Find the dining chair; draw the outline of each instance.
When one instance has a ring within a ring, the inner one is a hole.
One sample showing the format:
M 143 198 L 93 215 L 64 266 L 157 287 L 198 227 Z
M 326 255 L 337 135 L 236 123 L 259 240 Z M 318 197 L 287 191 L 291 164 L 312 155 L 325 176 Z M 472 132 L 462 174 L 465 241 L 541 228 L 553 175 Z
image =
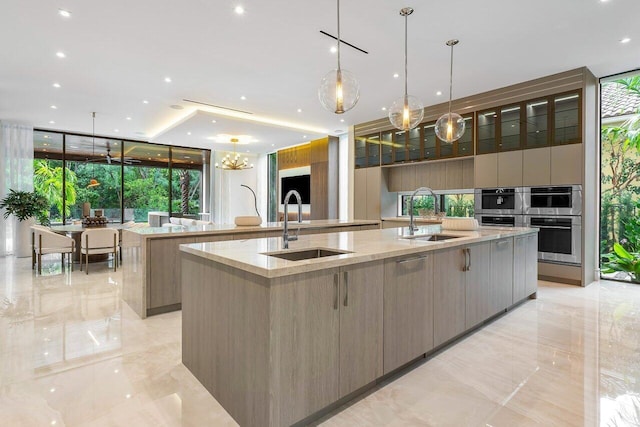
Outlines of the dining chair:
M 62 271 L 65 272 L 65 255 L 70 254 L 69 258 L 71 266 L 71 271 L 73 271 L 73 263 L 72 256 L 75 251 L 75 241 L 70 237 L 52 232 L 45 228 L 45 229 L 35 229 L 34 248 L 34 253 L 37 257 L 38 270 L 38 274 L 42 274 L 42 255 L 45 254 L 60 253 L 62 260 Z
M 37 255 L 36 254 L 36 232 L 39 230 L 45 230 L 50 231 L 49 227 L 44 226 L 35 224 L 30 227 L 31 229 L 31 235 L 32 257 L 32 269 L 35 269 Z
M 82 257 L 84 254 L 85 268 L 86 274 L 88 274 L 88 267 L 89 255 L 104 254 L 112 254 L 114 272 L 117 271 L 118 256 L 119 238 L 118 230 L 110 228 L 101 228 L 97 229 L 88 229 L 82 232 L 81 239 L 81 252 L 80 267 L 82 272 Z

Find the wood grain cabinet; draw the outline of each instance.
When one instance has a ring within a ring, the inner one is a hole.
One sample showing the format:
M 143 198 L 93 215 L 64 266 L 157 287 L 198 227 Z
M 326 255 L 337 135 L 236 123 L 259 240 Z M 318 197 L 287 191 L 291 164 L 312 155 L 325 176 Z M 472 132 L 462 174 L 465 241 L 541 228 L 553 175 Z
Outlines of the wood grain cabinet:
M 465 302 L 466 270 L 465 272 L 466 258 L 464 248 L 455 248 L 434 253 L 434 277 L 433 302 L 434 346 L 439 346 L 465 331 L 465 314 L 466 306 Z
M 161 270 L 148 265 L 148 276 L 152 285 L 147 294 L 147 315 L 156 314 L 156 310 L 165 311 L 180 309 L 181 299 L 181 261 L 179 255 L 179 245 L 186 244 L 196 243 L 196 237 L 187 237 L 189 238 L 162 239 L 150 240 L 148 243 L 149 247 L 147 256 L 152 260 L 154 265 L 165 266 Z M 163 310 L 164 306 L 169 308 Z
M 475 162 L 474 168 L 475 176 L 475 188 L 486 188 L 497 187 L 498 183 L 498 153 L 492 153 L 490 154 L 476 155 L 474 160 Z
M 428 253 L 397 258 L 385 261 L 384 268 L 384 375 L 415 359 L 433 348 L 433 255 Z
M 491 252 L 491 247 L 489 243 L 482 243 L 484 244 L 473 245 L 466 248 L 468 258 L 465 279 L 465 328 L 469 329 L 481 323 L 491 316 L 489 305 L 490 268 Z
M 512 303 L 516 303 L 537 292 L 537 234 L 532 234 L 528 235 L 514 237 L 513 281 L 513 292 Z
M 381 171 L 381 167 L 370 167 L 368 168 L 354 169 L 354 219 L 364 219 L 379 220 L 380 218 Z
M 491 274 L 489 288 L 489 304 L 490 315 L 494 315 L 506 309 L 513 304 L 513 275 L 514 239 L 511 237 L 497 240 L 491 242 Z

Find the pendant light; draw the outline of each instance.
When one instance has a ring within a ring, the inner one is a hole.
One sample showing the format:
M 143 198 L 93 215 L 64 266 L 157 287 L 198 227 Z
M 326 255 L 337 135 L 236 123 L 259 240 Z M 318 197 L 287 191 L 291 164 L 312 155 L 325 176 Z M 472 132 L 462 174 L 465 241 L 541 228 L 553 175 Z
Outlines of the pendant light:
M 356 105 L 359 99 L 359 84 L 354 75 L 350 72 L 341 68 L 340 57 L 341 48 L 340 27 L 340 0 L 337 0 L 337 69 L 331 71 L 322 78 L 318 92 L 318 96 L 321 104 L 327 110 L 338 114 L 342 114 L 351 109 Z
M 215 167 L 219 169 L 226 170 L 241 170 L 250 169 L 254 167 L 254 165 L 248 163 L 248 159 L 246 156 L 243 161 L 240 159 L 240 155 L 237 153 L 236 146 L 239 140 L 238 138 L 231 138 L 231 142 L 233 143 L 234 153 L 233 157 L 228 154 L 223 158 L 221 164 L 215 163 Z
M 414 9 L 410 7 L 406 7 L 400 10 L 400 15 L 405 18 L 405 63 L 404 76 L 405 74 L 404 95 L 402 98 L 395 100 L 389 110 L 389 119 L 392 125 L 398 129 L 406 131 L 415 128 L 422 120 L 424 116 L 424 106 L 418 98 L 408 95 L 407 82 L 408 67 L 407 54 L 407 19 L 409 15 L 413 13 Z
M 465 121 L 459 114 L 451 112 L 452 96 L 453 55 L 453 47 L 459 43 L 458 39 L 453 39 L 446 42 L 446 45 L 451 48 L 450 73 L 450 93 L 448 113 L 446 113 L 437 120 L 435 127 L 435 132 L 438 138 L 447 143 L 451 143 L 461 138 L 465 131 Z
M 92 119 L 93 123 L 92 134 L 92 153 L 93 153 L 92 157 L 95 157 L 95 119 L 96 113 L 92 111 Z M 93 178 L 92 178 L 86 188 L 90 188 L 100 186 L 100 182 L 95 178 L 95 167 L 92 163 L 92 174 Z

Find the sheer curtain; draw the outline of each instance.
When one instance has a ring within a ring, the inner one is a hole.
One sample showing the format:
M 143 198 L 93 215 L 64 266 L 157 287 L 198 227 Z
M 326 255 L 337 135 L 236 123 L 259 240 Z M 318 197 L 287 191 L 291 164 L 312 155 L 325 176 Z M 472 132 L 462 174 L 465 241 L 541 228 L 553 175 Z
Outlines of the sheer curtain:
M 33 127 L 23 124 L 0 121 L 0 200 L 9 193 L 9 189 L 28 191 L 33 191 L 33 160 L 34 156 L 33 141 Z M 4 219 L 4 210 L 0 210 L 0 256 L 5 256 L 13 252 L 13 218 Z

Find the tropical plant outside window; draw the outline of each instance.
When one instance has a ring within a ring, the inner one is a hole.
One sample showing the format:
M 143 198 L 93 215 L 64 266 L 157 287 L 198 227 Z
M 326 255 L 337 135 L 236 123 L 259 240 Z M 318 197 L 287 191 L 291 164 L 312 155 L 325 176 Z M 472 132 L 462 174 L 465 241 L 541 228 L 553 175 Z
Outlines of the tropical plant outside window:
M 95 145 L 92 137 L 35 130 L 34 135 L 34 186 L 36 191 L 46 197 L 50 204 L 49 215 L 52 223 L 67 223 L 82 216 L 82 203 L 87 202 L 91 203 L 92 210 L 101 209 L 110 222 L 122 222 L 132 220 L 146 223 L 149 211 L 160 211 L 185 216 L 198 217 L 197 213 L 204 212 L 202 193 L 204 168 L 210 154 L 209 150 L 176 147 L 140 142 L 95 138 Z M 86 187 L 91 179 L 95 179 L 101 184 L 96 187 Z
M 437 194 L 440 210 L 447 213 L 445 214 L 450 217 L 474 217 L 474 197 L 473 193 L 460 193 L 458 194 Z M 419 216 L 432 216 L 435 212 L 434 198 L 429 195 L 417 195 L 414 199 L 414 215 Z M 409 210 L 410 194 L 401 194 L 399 200 L 399 205 L 401 209 L 400 215 L 404 216 L 409 215 Z
M 637 216 L 640 212 L 640 75 L 607 82 L 602 85 L 601 174 L 601 210 L 600 251 L 602 255 L 601 265 L 603 277 L 640 282 L 640 220 Z

